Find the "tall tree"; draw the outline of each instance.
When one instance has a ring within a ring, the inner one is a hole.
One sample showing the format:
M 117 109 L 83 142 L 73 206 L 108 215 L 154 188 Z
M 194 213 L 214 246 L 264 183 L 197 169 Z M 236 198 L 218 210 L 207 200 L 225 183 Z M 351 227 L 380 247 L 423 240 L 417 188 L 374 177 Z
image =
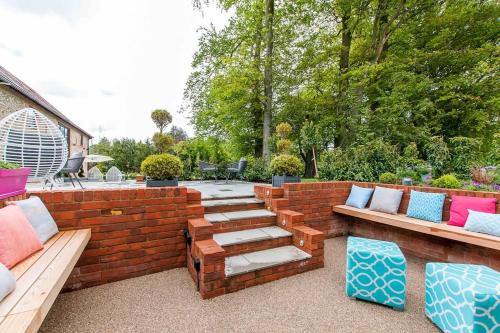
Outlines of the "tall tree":
M 164 109 L 157 109 L 153 111 L 152 110 L 151 117 L 152 119 L 155 124 L 159 130 L 159 134 L 163 134 L 164 129 L 172 122 L 172 116 L 168 110 Z
M 266 0 L 265 13 L 266 45 L 266 49 L 264 71 L 264 89 L 265 101 L 263 115 L 263 158 L 270 161 L 271 153 L 271 147 L 270 147 L 273 105 L 273 57 L 274 37 L 273 33 L 274 9 L 274 0 Z

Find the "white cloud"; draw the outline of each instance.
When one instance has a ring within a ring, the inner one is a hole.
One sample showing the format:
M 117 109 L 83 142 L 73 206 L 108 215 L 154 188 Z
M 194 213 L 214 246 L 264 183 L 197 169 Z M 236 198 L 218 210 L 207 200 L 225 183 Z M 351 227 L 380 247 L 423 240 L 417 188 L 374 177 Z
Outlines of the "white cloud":
M 197 48 L 198 27 L 212 22 L 219 28 L 227 22 L 228 15 L 215 8 L 205 9 L 203 14 L 193 9 L 190 0 L 150 0 L 146 1 L 118 0 L 58 1 L 0 0 L 0 61 L 3 66 L 40 93 L 50 102 L 77 124 L 98 136 L 98 129 L 102 128 L 102 134 L 110 138 L 131 137 L 144 140 L 156 130 L 149 116 L 151 110 L 158 108 L 166 108 L 172 112 L 175 125 L 185 128 L 192 134 L 186 115 L 179 114 L 185 82 L 189 74 L 192 57 Z

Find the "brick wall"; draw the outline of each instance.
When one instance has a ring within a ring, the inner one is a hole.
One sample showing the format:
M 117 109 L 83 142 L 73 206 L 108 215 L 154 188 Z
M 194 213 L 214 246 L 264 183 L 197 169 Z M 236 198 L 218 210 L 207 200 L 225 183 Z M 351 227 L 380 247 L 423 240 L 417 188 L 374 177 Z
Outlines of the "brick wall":
M 448 221 L 450 212 L 451 196 L 456 195 L 479 197 L 493 197 L 497 199 L 496 213 L 500 213 L 500 193 L 494 192 L 482 192 L 459 190 L 451 190 L 429 187 L 396 185 L 356 182 L 320 182 L 315 183 L 284 184 L 283 188 L 273 188 L 263 185 L 256 185 L 255 192 L 257 197 L 265 200 L 267 208 L 277 212 L 286 209 L 303 213 L 305 225 L 324 232 L 328 238 L 347 234 L 377 239 L 394 241 L 401 247 L 404 252 L 429 260 L 467 263 L 486 264 L 500 271 L 500 253 L 497 251 L 442 238 L 422 234 L 415 232 L 336 214 L 332 213 L 332 206 L 344 204 L 350 192 L 352 184 L 363 187 L 370 187 L 381 186 L 399 189 L 404 191 L 399 213 L 406 214 L 411 190 L 447 194 L 443 210 L 443 220 Z M 281 222 L 281 216 L 277 219 Z
M 186 266 L 186 246 L 182 231 L 187 225 L 188 218 L 203 217 L 203 208 L 200 204 L 199 192 L 181 187 L 167 188 L 119 189 L 40 192 L 32 192 L 27 195 L 38 195 L 46 205 L 61 230 L 90 228 L 92 232 L 91 239 L 66 284 L 65 290 L 77 289 L 152 273 L 173 268 Z

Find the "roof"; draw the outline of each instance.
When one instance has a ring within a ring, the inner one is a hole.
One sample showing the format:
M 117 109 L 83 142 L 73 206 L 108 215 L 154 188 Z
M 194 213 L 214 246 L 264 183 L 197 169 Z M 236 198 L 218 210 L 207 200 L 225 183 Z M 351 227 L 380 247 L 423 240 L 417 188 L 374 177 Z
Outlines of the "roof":
M 5 67 L 0 66 L 0 82 L 3 82 L 27 98 L 41 106 L 49 112 L 70 125 L 74 127 L 83 133 L 93 139 L 93 136 L 73 122 L 40 95 L 34 90 L 27 85 L 4 68 Z

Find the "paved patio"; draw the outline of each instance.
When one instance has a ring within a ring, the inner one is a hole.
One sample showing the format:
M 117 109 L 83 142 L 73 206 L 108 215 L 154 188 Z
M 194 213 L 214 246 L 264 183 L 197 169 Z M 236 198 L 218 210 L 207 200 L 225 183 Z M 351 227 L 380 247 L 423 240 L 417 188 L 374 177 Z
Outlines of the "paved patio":
M 424 261 L 413 257 L 408 257 L 408 298 L 406 311 L 401 312 L 382 306 L 360 301 L 353 301 L 345 296 L 345 263 L 346 237 L 325 240 L 325 268 L 309 272 L 208 300 L 201 300 L 186 269 L 177 269 L 60 295 L 51 310 L 40 331 L 45 332 L 271 332 L 423 332 L 440 332 L 424 315 Z
M 189 187 L 198 190 L 202 193 L 202 199 L 220 199 L 246 197 L 253 196 L 254 194 L 253 190 L 255 183 L 234 181 L 226 182 L 222 180 L 217 182 L 211 181 L 183 181 L 179 182 L 179 185 Z M 138 188 L 145 187 L 145 183 L 136 183 L 135 181 L 113 182 L 100 182 L 84 181 L 82 183 L 85 188 L 90 189 L 104 189 L 117 188 L 121 189 L 126 188 Z M 67 182 L 54 188 L 54 190 L 72 190 L 76 189 L 69 183 Z M 43 190 L 43 186 L 39 183 L 27 183 L 27 190 Z M 77 189 L 80 187 L 75 183 Z M 50 190 L 50 188 L 46 188 L 45 190 Z

